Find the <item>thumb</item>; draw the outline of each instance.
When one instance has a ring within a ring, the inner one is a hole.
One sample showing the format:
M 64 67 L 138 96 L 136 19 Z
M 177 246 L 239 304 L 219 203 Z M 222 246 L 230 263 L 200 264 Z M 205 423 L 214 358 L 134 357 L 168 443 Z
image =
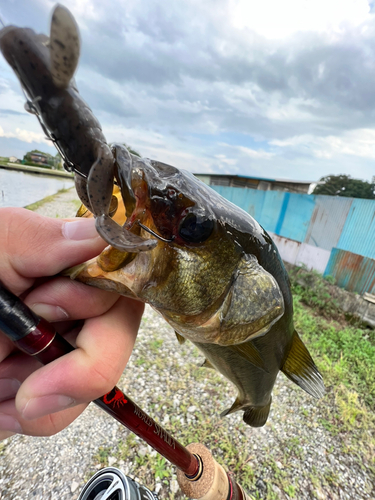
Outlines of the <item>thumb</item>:
M 3 282 L 8 285 L 14 293 L 19 294 L 31 286 L 37 277 L 52 276 L 69 267 L 76 265 L 96 256 L 103 250 L 106 244 L 97 234 L 94 219 L 54 219 L 45 217 L 25 209 L 11 208 L 0 209 L 0 272 Z

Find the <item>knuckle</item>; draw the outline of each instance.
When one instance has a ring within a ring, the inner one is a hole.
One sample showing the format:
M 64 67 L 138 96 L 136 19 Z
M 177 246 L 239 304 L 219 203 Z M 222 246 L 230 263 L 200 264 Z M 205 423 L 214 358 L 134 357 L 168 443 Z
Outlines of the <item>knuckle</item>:
M 96 393 L 101 396 L 112 390 L 117 383 L 120 377 L 121 373 L 119 369 L 115 365 L 114 361 L 106 363 L 101 363 L 100 365 L 96 365 L 92 366 L 91 371 L 91 379 Z

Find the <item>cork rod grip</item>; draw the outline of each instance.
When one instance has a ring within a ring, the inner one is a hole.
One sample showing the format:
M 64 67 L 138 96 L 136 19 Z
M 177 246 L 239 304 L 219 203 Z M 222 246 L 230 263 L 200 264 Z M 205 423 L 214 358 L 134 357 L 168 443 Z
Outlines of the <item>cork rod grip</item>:
M 188 450 L 201 458 L 203 466 L 203 471 L 198 480 L 191 480 L 181 471 L 177 469 L 177 480 L 182 492 L 189 498 L 200 500 L 249 500 L 243 489 L 238 486 L 233 479 L 229 480 L 228 476 L 223 467 L 216 462 L 207 448 L 203 445 L 199 443 L 192 443 L 187 446 Z

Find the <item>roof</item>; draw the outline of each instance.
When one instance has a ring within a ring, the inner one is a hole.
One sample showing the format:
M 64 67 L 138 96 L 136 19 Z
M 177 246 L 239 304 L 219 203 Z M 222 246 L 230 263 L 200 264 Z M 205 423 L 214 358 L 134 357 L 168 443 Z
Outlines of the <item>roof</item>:
M 302 184 L 309 185 L 313 183 L 316 183 L 318 181 L 308 181 L 285 179 L 279 179 L 267 178 L 252 176 L 241 175 L 235 174 L 223 174 L 203 173 L 194 173 L 195 176 L 199 176 L 199 175 L 203 176 L 220 177 L 241 178 L 248 179 L 252 179 L 260 181 L 273 182 L 280 182 L 298 184 Z

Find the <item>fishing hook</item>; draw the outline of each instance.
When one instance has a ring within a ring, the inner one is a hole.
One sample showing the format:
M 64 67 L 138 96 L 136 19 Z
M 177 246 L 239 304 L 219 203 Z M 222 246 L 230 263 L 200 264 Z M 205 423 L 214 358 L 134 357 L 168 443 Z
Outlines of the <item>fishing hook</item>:
M 165 242 L 170 243 L 176 238 L 173 235 L 171 239 L 166 239 L 162 237 L 146 226 L 144 225 L 139 221 L 137 221 L 139 226 L 143 229 L 150 234 L 154 236 L 161 241 Z

